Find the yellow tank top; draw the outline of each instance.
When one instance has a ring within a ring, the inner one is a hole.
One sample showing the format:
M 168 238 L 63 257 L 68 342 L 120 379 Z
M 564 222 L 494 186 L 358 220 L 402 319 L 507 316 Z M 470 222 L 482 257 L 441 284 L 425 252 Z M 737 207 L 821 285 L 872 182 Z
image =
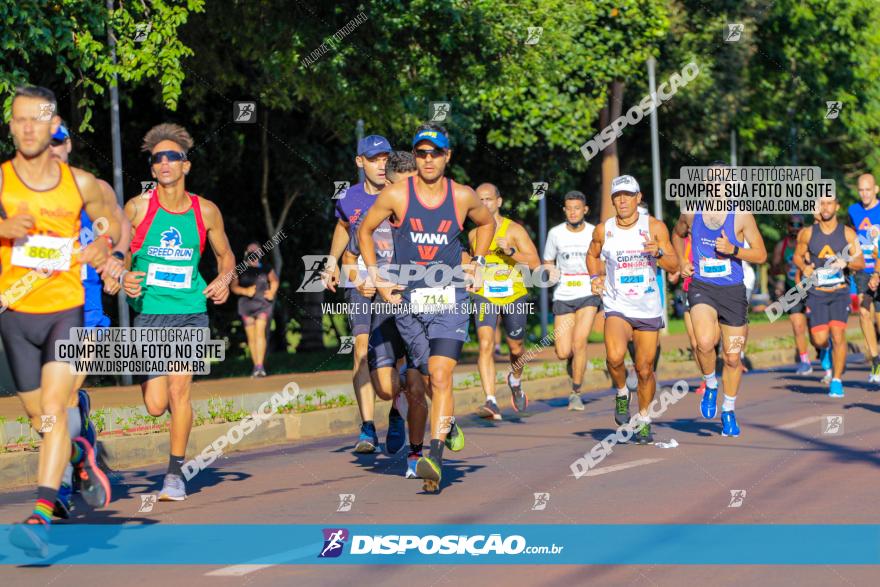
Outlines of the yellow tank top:
M 0 189 L 0 203 L 8 216 L 27 213 L 34 217 L 35 224 L 26 238 L 14 240 L 0 238 L 0 292 L 9 308 L 19 312 L 43 314 L 63 311 L 84 305 L 84 292 L 81 280 L 81 268 L 78 260 L 80 223 L 80 215 L 83 205 L 82 197 L 69 166 L 59 162 L 60 179 L 56 187 L 41 191 L 28 187 L 17 174 L 10 159 L 0 166 L 2 185 Z
M 521 273 L 515 268 L 516 264 L 512 257 L 503 254 L 499 249 L 496 240 L 505 236 L 512 220 L 505 218 L 496 231 L 490 244 L 489 251 L 486 257 L 486 266 L 483 272 L 484 281 L 483 286 L 475 293 L 498 305 L 506 305 L 528 294 Z

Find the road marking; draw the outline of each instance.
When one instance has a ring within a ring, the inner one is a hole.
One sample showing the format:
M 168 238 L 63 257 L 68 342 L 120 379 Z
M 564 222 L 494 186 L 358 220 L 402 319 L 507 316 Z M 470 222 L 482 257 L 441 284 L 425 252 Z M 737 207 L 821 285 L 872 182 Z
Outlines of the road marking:
M 206 573 L 206 576 L 243 576 L 243 575 L 270 567 L 275 566 L 270 564 L 243 564 L 239 565 L 234 565 L 222 568 Z
M 658 459 L 642 459 L 623 463 L 591 470 L 583 476 L 597 476 L 622 470 L 628 469 L 661 461 L 665 459 L 656 458 Z
M 780 430 L 787 430 L 799 427 L 821 421 L 823 418 L 823 416 L 812 416 L 810 417 L 802 418 L 802 419 L 782 425 L 777 428 Z

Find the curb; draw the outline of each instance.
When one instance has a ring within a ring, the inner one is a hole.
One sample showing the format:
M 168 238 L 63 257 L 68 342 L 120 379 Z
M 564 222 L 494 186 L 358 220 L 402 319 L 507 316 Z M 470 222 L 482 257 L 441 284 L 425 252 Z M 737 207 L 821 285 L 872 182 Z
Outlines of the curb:
M 360 417 L 358 407 L 354 405 L 298 414 L 273 415 L 238 442 L 224 448 L 224 454 L 311 439 L 329 437 L 355 433 L 360 430 Z M 166 462 L 169 449 L 169 436 L 165 433 L 153 434 L 136 434 L 99 440 L 101 457 L 107 467 L 117 470 L 148 466 Z M 0 490 L 36 485 L 39 452 L 0 453 Z M 565 397 L 571 392 L 567 375 L 523 381 L 531 400 L 544 400 Z M 191 460 L 217 439 L 227 434 L 238 422 L 193 427 L 186 453 Z M 456 412 L 461 415 L 472 413 L 485 402 L 482 389 L 478 386 L 454 391 Z M 764 369 L 792 363 L 792 350 L 779 349 L 749 355 L 753 369 Z M 661 365 L 657 374 L 659 380 L 682 378 L 695 379 L 696 368 L 692 360 Z M 584 377 L 583 392 L 602 390 L 610 388 L 610 379 L 604 370 L 587 370 Z M 377 400 L 374 420 L 379 428 L 387 426 L 388 402 Z M 256 394 L 241 402 L 255 406 L 272 394 Z M 503 399 L 498 403 L 505 402 L 506 389 L 500 394 Z M 267 396 L 257 401 L 255 396 Z

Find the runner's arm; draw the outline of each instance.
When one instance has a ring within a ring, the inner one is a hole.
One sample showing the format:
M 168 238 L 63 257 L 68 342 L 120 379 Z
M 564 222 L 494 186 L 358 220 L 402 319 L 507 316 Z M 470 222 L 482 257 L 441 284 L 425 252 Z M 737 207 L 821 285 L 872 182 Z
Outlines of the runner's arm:
M 86 213 L 93 222 L 102 218 L 106 219 L 106 229 L 101 235 L 111 237 L 114 245 L 119 242 L 121 235 L 121 227 L 118 219 L 108 202 L 100 183 L 92 174 L 76 168 L 71 168 L 83 199 L 83 207 Z
M 203 198 L 199 197 L 204 225 L 207 232 L 207 238 L 216 257 L 218 275 L 203 291 L 207 297 L 213 300 L 215 304 L 223 304 L 229 296 L 229 283 L 234 275 L 235 259 L 225 231 L 223 219 L 218 207 L 212 202 Z
M 845 233 L 849 246 L 847 251 L 849 260 L 847 266 L 850 271 L 862 271 L 865 267 L 865 260 L 856 231 L 850 227 L 845 227 Z
M 510 227 L 514 229 L 511 240 L 511 244 L 515 249 L 515 253 L 511 258 L 519 264 L 526 264 L 530 270 L 534 270 L 541 265 L 541 260 L 536 247 L 523 226 L 511 223 Z
M 468 187 L 466 190 L 466 217 L 473 221 L 476 225 L 473 249 L 474 256 L 481 256 L 485 257 L 488 253 L 489 247 L 494 236 L 496 228 L 496 224 L 493 216 L 479 199 L 473 189 Z
M 761 234 L 754 217 L 752 214 L 741 214 L 743 224 L 742 229 L 742 240 L 746 241 L 750 244 L 750 248 L 740 247 L 738 252 L 734 257 L 741 260 L 755 265 L 759 265 L 765 263 L 767 259 L 767 251 Z
M 785 240 L 783 239 L 778 242 L 774 249 L 771 262 L 771 274 L 776 276 L 786 274 L 786 269 L 783 265 L 784 248 Z
M 679 236 L 682 240 L 687 237 L 690 233 L 693 220 L 693 215 L 683 213 L 680 217 L 673 229 L 674 235 Z
M 658 267 L 670 273 L 678 272 L 679 266 L 679 259 L 675 250 L 670 241 L 668 229 L 663 222 L 655 218 L 651 218 L 650 225 L 650 231 L 658 243 L 658 248 L 663 250 L 664 254 L 657 262 Z
M 601 223 L 594 228 L 591 242 L 586 255 L 586 266 L 591 279 L 604 276 L 606 272 L 605 265 L 601 258 L 601 251 L 604 244 L 604 223 Z
M 377 264 L 377 257 L 373 234 L 382 222 L 392 216 L 394 212 L 394 205 L 396 200 L 401 197 L 393 185 L 382 190 L 361 221 L 357 234 L 361 257 L 368 270 L 371 279 L 374 284 L 380 283 Z
M 120 227 L 120 238 L 113 250 L 127 255 L 132 238 L 132 227 L 131 223 L 117 201 L 115 192 L 111 186 L 105 180 L 97 180 L 103 189 L 107 204 L 113 211 L 115 217 L 119 223 Z
M 807 263 L 805 257 L 808 251 L 808 244 L 811 237 L 812 227 L 805 227 L 800 230 L 798 234 L 796 247 L 793 256 L 792 261 L 797 268 L 807 276 L 809 276 L 806 268 L 810 269 L 810 274 L 812 271 L 812 264 Z

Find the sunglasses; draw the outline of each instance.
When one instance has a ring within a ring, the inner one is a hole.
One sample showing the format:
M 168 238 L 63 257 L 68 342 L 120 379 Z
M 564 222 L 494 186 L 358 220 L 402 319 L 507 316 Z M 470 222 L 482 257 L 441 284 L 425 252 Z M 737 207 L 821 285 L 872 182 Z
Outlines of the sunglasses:
M 150 164 L 153 165 L 162 162 L 163 158 L 171 163 L 176 162 L 186 161 L 186 154 L 182 152 L 168 150 L 166 151 L 161 151 L 150 154 L 149 159 Z
M 446 151 L 443 149 L 434 148 L 436 149 L 418 149 L 414 150 L 414 154 L 416 158 L 425 159 L 429 154 L 433 158 L 442 157 L 446 155 Z

